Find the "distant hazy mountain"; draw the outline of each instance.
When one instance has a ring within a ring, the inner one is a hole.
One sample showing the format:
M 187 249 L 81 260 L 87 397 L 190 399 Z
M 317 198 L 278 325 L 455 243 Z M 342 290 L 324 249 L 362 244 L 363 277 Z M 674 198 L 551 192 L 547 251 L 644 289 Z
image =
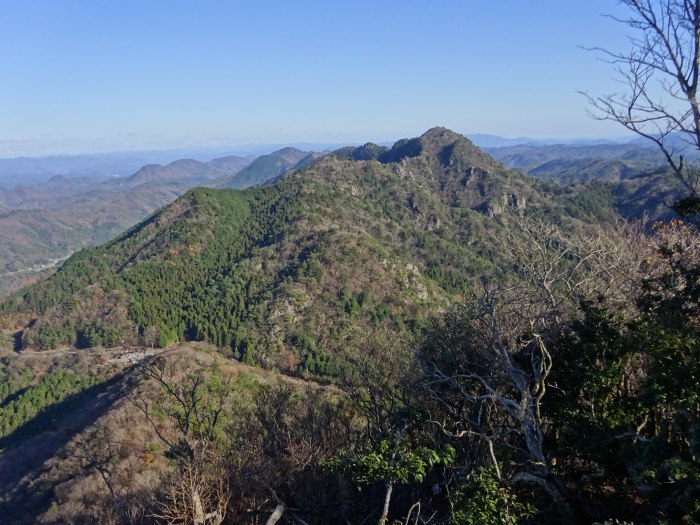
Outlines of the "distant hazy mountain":
M 0 185 L 9 188 L 21 185 L 26 185 L 42 183 L 54 176 L 61 175 L 68 178 L 83 177 L 107 177 L 126 176 L 149 164 L 165 164 L 189 156 L 178 150 L 171 151 L 120 152 L 90 155 L 80 155 L 40 157 L 33 158 L 27 157 L 0 159 Z M 203 154 L 200 160 L 208 160 L 217 155 Z
M 164 166 L 155 164 L 145 166 L 126 180 L 112 180 L 112 184 L 122 184 L 130 186 L 136 186 L 146 183 L 166 183 L 170 184 L 177 183 L 184 183 L 189 187 L 211 183 L 219 178 L 233 175 L 250 164 L 254 160 L 249 157 L 228 156 L 207 162 L 201 162 L 191 159 L 181 159 Z
M 272 153 L 258 157 L 249 165 L 233 175 L 222 179 L 216 184 L 217 187 L 242 189 L 267 182 L 291 171 L 301 168 L 318 158 L 319 154 L 301 150 L 291 147 L 287 147 Z
M 522 145 L 549 146 L 550 145 L 579 146 L 598 145 L 607 145 L 622 144 L 630 142 L 629 138 L 616 140 L 604 139 L 588 139 L 584 138 L 576 139 L 537 139 L 528 137 L 508 138 L 495 135 L 485 134 L 470 134 L 465 136 L 471 140 L 474 144 L 481 148 L 498 148 Z
M 139 221 L 160 207 L 169 203 L 193 186 L 210 185 L 222 177 L 229 177 L 248 165 L 254 159 L 247 157 L 228 156 L 204 162 L 189 159 L 176 161 L 164 166 L 152 164 L 143 167 L 128 177 L 73 177 L 57 175 L 42 183 L 0 190 L 0 297 L 33 279 L 34 270 L 83 247 L 106 241 Z
M 488 134 L 469 134 L 465 136 L 477 146 L 481 148 L 491 148 L 504 147 L 538 142 L 537 140 L 529 137 L 509 138 Z
M 190 159 L 180 159 L 166 165 L 152 164 L 145 165 L 128 177 L 72 177 L 57 175 L 41 183 L 17 186 L 0 190 L 0 203 L 12 208 L 63 209 L 66 202 L 78 198 L 82 200 L 90 200 L 111 194 L 128 192 L 142 185 L 157 186 L 165 186 L 168 190 L 178 194 L 193 186 L 210 184 L 221 177 L 231 176 L 252 162 L 255 158 L 249 157 L 227 156 L 207 162 L 202 162 Z
M 332 151 L 348 143 L 295 143 L 293 144 L 249 144 L 213 147 L 199 146 L 165 150 L 121 151 L 91 154 L 57 155 L 30 157 L 0 158 L 0 187 L 11 188 L 20 185 L 28 185 L 41 183 L 56 175 L 62 175 L 69 178 L 80 177 L 102 177 L 129 176 L 144 166 L 152 164 L 166 165 L 180 159 L 191 159 L 204 162 L 229 156 L 249 157 L 253 158 L 290 146 L 303 151 Z
M 594 203 L 594 207 L 606 200 L 623 216 L 636 219 L 646 214 L 652 217 L 668 217 L 674 215 L 670 206 L 683 195 L 683 189 L 668 173 L 665 159 L 651 142 L 634 140 L 623 144 L 566 145 L 525 144 L 498 148 L 486 148 L 490 155 L 507 165 L 525 172 L 537 178 L 567 186 L 578 185 L 570 190 L 582 202 Z
M 629 179 L 644 173 L 657 172 L 661 168 L 660 164 L 644 161 L 636 161 L 630 160 L 585 158 L 587 159 L 554 159 L 532 169 L 528 173 L 538 178 L 556 181 L 563 184 L 569 184 L 589 182 L 594 180 L 617 181 Z
M 571 160 L 601 158 L 605 159 L 642 160 L 653 162 L 658 162 L 662 160 L 661 153 L 654 149 L 631 143 L 617 144 L 576 145 L 564 144 L 551 145 L 531 143 L 507 147 L 491 148 L 484 148 L 490 155 L 513 167 L 520 169 L 524 168 L 531 169 L 546 162 L 557 159 L 566 159 Z
M 52 207 L 63 199 L 69 199 L 86 192 L 93 190 L 109 179 L 104 177 L 84 177 L 68 178 L 61 175 L 57 175 L 46 181 L 30 185 L 25 185 L 8 188 L 0 188 L 0 203 L 12 208 L 28 209 L 33 208 L 43 209 Z

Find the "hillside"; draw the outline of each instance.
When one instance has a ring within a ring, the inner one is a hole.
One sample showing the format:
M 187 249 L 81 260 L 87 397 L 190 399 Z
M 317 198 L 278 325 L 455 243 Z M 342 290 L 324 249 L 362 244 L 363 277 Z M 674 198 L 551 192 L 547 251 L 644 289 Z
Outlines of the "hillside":
M 625 144 L 596 144 L 592 145 L 544 144 L 531 143 L 509 146 L 484 148 L 488 153 L 501 162 L 510 167 L 528 172 L 543 166 L 552 161 L 569 162 L 590 162 L 595 160 L 630 161 L 649 166 L 657 167 L 665 162 L 660 153 L 646 144 L 629 143 Z
M 684 188 L 666 172 L 665 161 L 661 154 L 643 141 L 635 141 L 623 144 L 570 145 L 566 144 L 550 145 L 533 143 L 502 147 L 487 148 L 488 153 L 510 167 L 523 171 L 534 177 L 569 187 L 565 191 L 579 194 L 581 200 L 607 201 L 622 216 L 631 219 L 638 219 L 644 216 L 656 218 L 669 218 L 676 217 L 670 206 L 684 195 Z
M 504 229 L 497 217 L 507 208 L 550 217 L 568 228 L 602 210 L 587 211 L 577 201 L 552 187 L 506 168 L 458 134 L 436 127 L 418 138 L 399 141 L 376 160 L 348 160 L 346 151 L 325 156 L 273 185 L 243 191 L 196 188 L 106 245 L 81 251 L 66 262 L 55 276 L 3 305 L 5 310 L 35 310 L 41 315 L 24 336 L 24 345 L 45 349 L 64 344 L 87 346 L 133 341 L 154 327 L 161 345 L 180 339 L 204 340 L 229 349 L 241 360 L 296 372 L 333 373 L 332 356 L 362 327 L 381 326 L 393 332 L 417 331 L 429 312 L 443 308 L 468 290 L 475 279 L 496 271 L 493 240 Z
M 219 178 L 233 174 L 248 166 L 254 160 L 248 157 L 228 156 L 206 162 L 202 162 L 190 159 L 180 159 L 164 166 L 158 164 L 146 165 L 125 180 L 116 179 L 111 181 L 113 185 L 135 187 L 143 184 L 160 183 L 185 185 L 189 187 L 208 184 Z
M 265 183 L 292 171 L 299 169 L 312 162 L 320 155 L 290 147 L 286 147 L 266 155 L 260 156 L 247 166 L 231 176 L 226 177 L 219 181 L 215 186 L 223 188 L 229 188 L 242 189 Z
M 129 177 L 107 178 L 94 177 L 88 178 L 56 176 L 45 182 L 34 186 L 19 186 L 0 192 L 0 204 L 5 206 L 0 213 L 0 299 L 35 278 L 32 268 L 49 264 L 55 259 L 64 258 L 77 249 L 107 241 L 152 213 L 158 208 L 171 202 L 189 188 L 199 185 L 210 185 L 221 177 L 229 176 L 249 164 L 252 159 L 245 157 L 227 156 L 204 163 L 192 160 L 180 160 L 164 166 L 152 165 L 145 166 Z
M 224 518 L 223 523 L 259 522 L 265 518 L 315 524 L 372 521 L 380 508 L 401 523 L 413 512 L 442 524 L 482 515 L 496 519 L 506 507 L 514 523 L 652 523 L 660 515 L 681 523 L 694 512 L 698 489 L 688 414 L 697 415 L 697 263 L 700 252 L 695 231 L 678 220 L 652 230 L 607 221 L 616 198 L 607 182 L 568 186 L 544 182 L 505 167 L 459 135 L 437 127 L 417 138 L 400 140 L 391 149 L 368 144 L 326 155 L 270 184 L 245 190 L 194 188 L 107 244 L 76 252 L 50 279 L 37 283 L 0 305 L 0 513 L 14 523 L 92 523 L 97 519 L 117 523 L 193 522 L 192 513 Z M 676 429 L 672 437 L 643 428 L 650 415 Z M 654 473 L 641 486 L 630 469 Z M 627 386 L 630 370 L 638 380 Z

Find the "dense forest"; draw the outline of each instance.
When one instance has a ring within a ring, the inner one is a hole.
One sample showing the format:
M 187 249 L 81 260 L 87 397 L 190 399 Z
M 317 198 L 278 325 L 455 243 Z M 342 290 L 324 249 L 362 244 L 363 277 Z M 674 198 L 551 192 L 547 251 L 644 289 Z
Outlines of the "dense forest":
M 75 253 L 51 278 L 23 290 L 2 305 L 2 320 L 20 353 L 4 353 L 0 407 L 0 510 L 13 523 L 351 523 L 513 524 L 518 523 L 695 523 L 700 522 L 700 384 L 700 242 L 692 219 L 629 224 L 611 213 L 612 197 L 599 185 L 572 188 L 540 182 L 503 167 L 457 134 L 438 128 L 388 149 L 365 146 L 328 155 L 273 184 L 243 191 L 196 188 L 107 244 Z

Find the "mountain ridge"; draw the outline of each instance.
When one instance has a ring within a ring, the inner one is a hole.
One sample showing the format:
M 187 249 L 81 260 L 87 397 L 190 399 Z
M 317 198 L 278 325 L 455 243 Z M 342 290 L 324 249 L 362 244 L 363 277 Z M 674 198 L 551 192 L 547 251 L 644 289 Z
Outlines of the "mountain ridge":
M 247 166 L 230 176 L 220 178 L 214 185 L 215 187 L 242 189 L 274 180 L 288 173 L 298 169 L 319 157 L 317 153 L 305 151 L 292 147 L 286 147 L 271 153 L 260 156 Z
M 66 177 L 58 174 L 45 183 L 34 186 L 21 186 L 0 192 L 0 204 L 8 208 L 0 216 L 0 255 L 0 299 L 34 279 L 31 272 L 16 272 L 49 263 L 53 259 L 62 258 L 76 249 L 106 241 L 155 211 L 159 207 L 171 202 L 189 188 L 200 185 L 214 186 L 223 178 L 230 178 L 252 162 L 253 158 L 230 155 L 203 162 L 192 159 L 180 159 L 166 165 L 152 164 L 143 167 L 128 177 Z M 243 180 L 238 186 L 245 186 L 264 182 L 279 173 L 253 173 L 249 180 Z M 277 160 L 277 151 L 267 156 Z M 290 155 L 290 151 L 282 151 L 281 155 Z
M 396 142 L 383 163 L 377 160 L 355 161 L 330 153 L 278 180 L 275 184 L 244 190 L 195 188 L 107 244 L 75 253 L 50 280 L 32 287 L 4 304 L 3 309 L 33 309 L 41 315 L 24 334 L 25 345 L 44 349 L 61 343 L 82 346 L 136 340 L 154 326 L 163 345 L 175 340 L 204 340 L 228 349 L 239 359 L 292 372 L 333 373 L 333 357 L 361 327 L 381 326 L 393 333 L 413 331 L 436 309 L 442 309 L 471 288 L 475 278 L 496 272 L 493 239 L 505 231 L 498 218 L 509 209 L 518 214 L 525 210 L 559 216 L 574 225 L 584 223 L 566 211 L 575 204 L 553 194 L 547 185 L 500 165 L 459 134 L 436 127 L 417 138 Z

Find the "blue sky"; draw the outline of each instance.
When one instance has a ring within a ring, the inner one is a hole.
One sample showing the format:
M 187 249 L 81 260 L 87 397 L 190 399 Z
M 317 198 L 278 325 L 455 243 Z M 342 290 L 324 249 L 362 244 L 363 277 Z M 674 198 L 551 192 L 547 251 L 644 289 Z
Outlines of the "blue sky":
M 620 136 L 623 131 L 608 123 L 595 122 L 586 115 L 586 104 L 578 89 L 600 94 L 617 89 L 611 68 L 594 54 L 577 47 L 598 45 L 616 49 L 626 49 L 625 27 L 601 15 L 624 13 L 614 0 L 553 0 L 353 1 L 176 1 L 115 1 L 3 1 L 0 22 L 0 156 L 255 143 L 385 141 L 418 134 L 437 124 L 462 132 L 549 138 Z

